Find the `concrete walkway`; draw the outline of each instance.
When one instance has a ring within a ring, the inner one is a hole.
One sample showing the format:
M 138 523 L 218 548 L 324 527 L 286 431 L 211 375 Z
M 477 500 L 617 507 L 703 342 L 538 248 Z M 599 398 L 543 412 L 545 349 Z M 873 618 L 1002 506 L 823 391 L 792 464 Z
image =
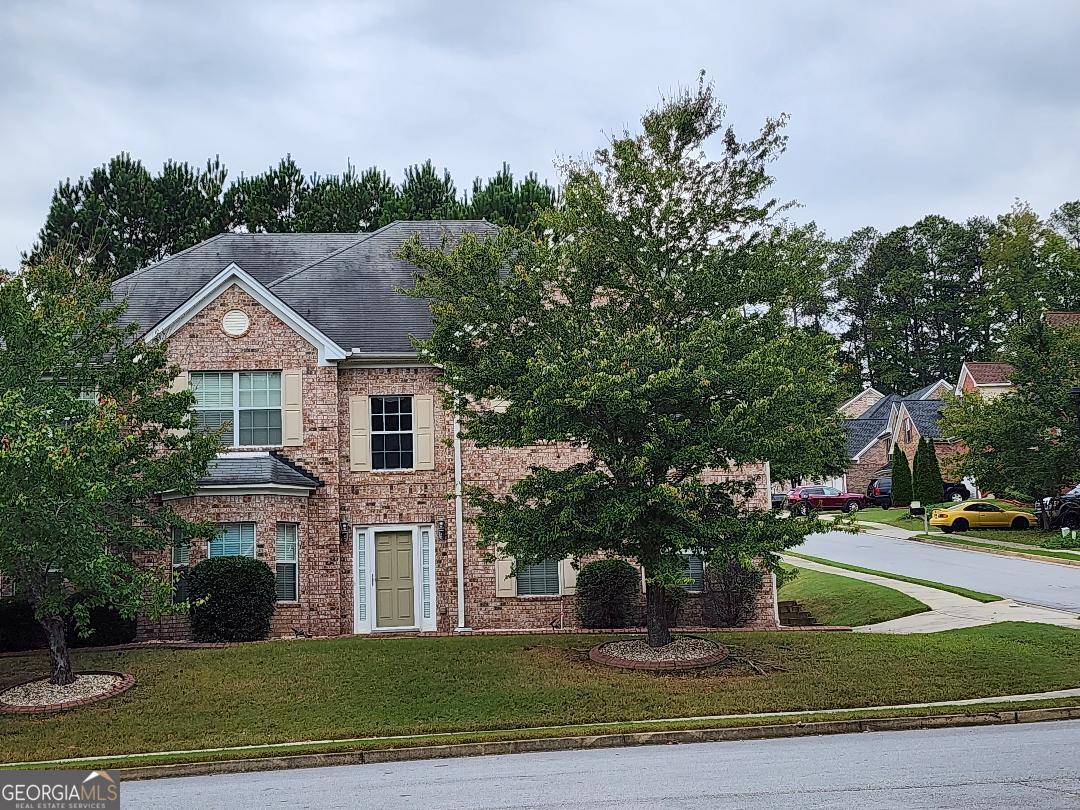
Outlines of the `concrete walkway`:
M 894 633 L 901 634 L 937 632 L 1009 621 L 1044 623 L 1080 630 L 1080 618 L 1077 614 L 1024 604 L 1011 600 L 984 603 L 946 591 L 926 586 L 826 565 L 794 557 L 784 556 L 784 561 L 793 566 L 851 578 L 900 591 L 925 604 L 931 610 L 907 617 L 854 628 L 854 632 Z

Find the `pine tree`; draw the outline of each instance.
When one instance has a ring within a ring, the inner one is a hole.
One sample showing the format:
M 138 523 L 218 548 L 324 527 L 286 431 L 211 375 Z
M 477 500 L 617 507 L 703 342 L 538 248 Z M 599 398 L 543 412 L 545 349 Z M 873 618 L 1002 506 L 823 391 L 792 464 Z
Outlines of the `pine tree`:
M 906 507 L 911 503 L 913 486 L 911 469 L 905 453 L 897 444 L 892 453 L 892 487 L 890 499 L 893 506 Z

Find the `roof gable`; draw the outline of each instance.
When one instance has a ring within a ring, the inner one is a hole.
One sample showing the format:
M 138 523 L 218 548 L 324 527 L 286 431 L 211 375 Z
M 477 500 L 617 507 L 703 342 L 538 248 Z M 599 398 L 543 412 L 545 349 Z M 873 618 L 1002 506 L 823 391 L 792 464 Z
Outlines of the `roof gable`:
M 146 340 L 167 339 L 231 286 L 237 286 L 317 349 L 320 365 L 327 365 L 329 361 L 343 359 L 348 353 L 306 320 L 301 317 L 279 298 L 240 267 L 233 262 L 209 281 L 198 291 L 151 328 L 146 334 Z

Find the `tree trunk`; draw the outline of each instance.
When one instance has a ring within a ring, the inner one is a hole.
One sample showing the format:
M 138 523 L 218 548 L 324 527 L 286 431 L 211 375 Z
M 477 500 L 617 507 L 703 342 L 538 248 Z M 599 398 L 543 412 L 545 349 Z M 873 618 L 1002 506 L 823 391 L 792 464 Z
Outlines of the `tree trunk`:
M 67 644 L 65 622 L 61 617 L 55 616 L 39 620 L 47 634 L 53 669 L 49 682 L 56 685 L 69 685 L 76 681 L 72 666 L 69 649 Z
M 660 583 L 647 582 L 646 589 L 646 619 L 648 634 L 648 643 L 651 648 L 661 647 L 671 643 L 673 639 L 670 629 L 670 619 L 663 587 Z

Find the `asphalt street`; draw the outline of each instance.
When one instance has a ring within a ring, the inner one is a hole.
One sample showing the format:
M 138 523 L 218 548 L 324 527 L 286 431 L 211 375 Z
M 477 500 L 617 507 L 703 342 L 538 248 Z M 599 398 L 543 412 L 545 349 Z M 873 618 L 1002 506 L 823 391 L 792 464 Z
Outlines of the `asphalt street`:
M 395 808 L 584 808 L 610 810 L 625 808 L 827 808 L 982 808 L 1080 808 L 1080 720 L 1036 724 L 897 732 L 498 756 L 181 778 L 121 784 L 122 806 L 162 810 L 200 808 L 377 808 L 384 810 Z
M 869 533 L 827 532 L 809 536 L 804 544 L 792 550 L 805 554 L 874 569 L 958 586 L 1059 610 L 1080 611 L 1080 568 L 938 546 Z

